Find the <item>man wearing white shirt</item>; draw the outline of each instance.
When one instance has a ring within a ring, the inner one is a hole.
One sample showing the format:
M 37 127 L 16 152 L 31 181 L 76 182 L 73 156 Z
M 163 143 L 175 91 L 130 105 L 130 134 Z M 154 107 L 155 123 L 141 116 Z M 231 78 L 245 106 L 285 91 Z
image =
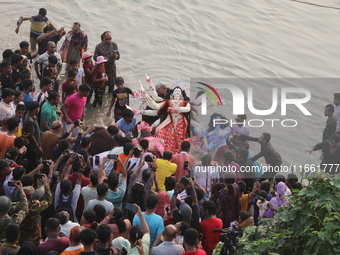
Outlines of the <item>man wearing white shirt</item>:
M 337 121 L 336 133 L 340 131 L 340 93 L 335 93 L 334 96 L 334 116 L 336 117 Z
M 0 103 L 0 126 L 2 126 L 5 118 L 10 118 L 15 116 L 15 111 L 14 106 L 10 103 L 13 102 L 15 97 L 14 92 L 14 90 L 7 88 L 6 88 L 2 90 L 2 100 Z
M 39 79 L 42 79 L 42 76 L 39 71 L 39 64 L 41 64 L 41 70 L 45 70 L 43 69 L 48 66 L 49 62 L 48 57 L 52 55 L 56 56 L 57 58 L 57 76 L 57 80 L 59 80 L 59 75 L 62 69 L 62 62 L 61 58 L 59 54 L 55 52 L 56 48 L 55 44 L 53 41 L 49 41 L 47 44 L 47 51 L 43 54 L 39 56 L 34 65 L 35 67 L 36 72 Z
M 62 233 L 69 238 L 70 236 L 71 229 L 76 226 L 81 226 L 77 223 L 73 222 L 69 220 L 69 213 L 65 211 L 64 211 L 57 213 L 57 218 L 59 219 L 60 225 L 60 232 Z

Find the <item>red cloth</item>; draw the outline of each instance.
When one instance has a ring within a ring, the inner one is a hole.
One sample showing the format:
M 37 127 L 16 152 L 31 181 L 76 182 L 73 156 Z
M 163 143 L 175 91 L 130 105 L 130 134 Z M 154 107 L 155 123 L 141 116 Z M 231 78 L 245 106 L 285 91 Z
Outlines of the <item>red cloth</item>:
M 78 200 L 76 212 L 76 215 L 82 215 L 84 210 L 84 200 L 82 194 L 80 194 L 80 196 Z M 69 176 L 69 180 L 71 181 L 72 185 L 72 191 L 74 188 L 79 174 L 75 173 Z M 85 187 L 86 186 L 90 185 L 90 179 L 86 177 L 82 176 L 81 188 Z
M 214 229 L 221 229 L 223 225 L 222 220 L 218 218 L 214 217 L 216 218 L 208 218 L 200 223 L 200 231 L 203 235 L 202 245 L 207 254 L 207 255 L 211 255 L 212 253 L 219 241 L 220 235 L 220 233 L 212 233 L 213 228 Z
M 191 252 L 186 252 L 182 255 L 207 255 L 205 251 L 200 249 L 195 250 L 197 251 Z
M 73 85 L 78 92 L 79 88 L 78 90 L 78 84 L 77 86 L 78 82 L 76 78 L 73 82 L 71 82 L 68 80 L 65 81 L 62 86 L 62 92 L 64 92 L 67 97 L 66 93 L 66 89 L 68 85 Z
M 166 220 L 164 220 L 164 225 L 166 228 L 166 226 L 171 224 L 174 225 L 175 223 L 173 218 L 171 218 L 173 217 L 169 218 Z
M 92 83 L 93 77 L 93 75 L 92 75 L 87 72 L 86 73 L 86 69 L 88 69 L 92 70 L 93 66 L 93 64 L 92 59 L 90 63 L 88 63 L 84 62 L 83 64 L 83 68 L 85 75 L 85 83 Z
M 103 78 L 103 74 L 105 74 L 105 67 L 104 64 L 102 68 L 98 68 L 98 66 L 95 66 L 93 73 L 93 77 L 96 77 L 96 79 L 99 79 Z M 100 88 L 105 86 L 105 81 L 101 81 L 97 82 L 93 82 L 93 86 L 95 87 L 99 87 Z
M 182 176 L 184 176 L 188 174 L 188 171 L 184 170 L 184 162 L 187 161 L 189 162 L 189 168 L 187 169 L 194 169 L 195 165 L 195 160 L 193 157 L 186 153 L 180 153 L 175 155 L 174 155 L 171 160 L 172 163 L 176 163 L 177 165 L 176 174 L 175 172 L 176 181 L 178 182 Z
M 60 254 L 61 253 L 67 248 L 69 247 L 69 239 L 66 237 L 61 237 L 60 239 L 54 240 L 48 240 L 45 242 L 40 244 L 37 248 L 38 254 L 40 255 L 44 255 L 50 251 L 56 251 Z
M 158 196 L 158 203 L 156 208 L 155 213 L 163 218 L 165 213 L 165 209 L 164 206 L 167 205 L 170 213 L 170 201 L 169 196 L 167 191 L 162 191 L 164 192 L 160 192 Z M 168 217 L 170 216 L 168 213 Z

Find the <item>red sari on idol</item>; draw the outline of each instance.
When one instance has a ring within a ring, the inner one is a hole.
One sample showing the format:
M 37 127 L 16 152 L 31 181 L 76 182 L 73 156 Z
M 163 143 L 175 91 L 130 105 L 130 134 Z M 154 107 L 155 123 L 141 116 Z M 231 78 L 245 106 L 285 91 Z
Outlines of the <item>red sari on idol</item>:
M 164 149 L 172 151 L 173 155 L 181 152 L 181 143 L 186 137 L 187 130 L 188 126 L 188 121 L 181 112 L 173 113 L 175 112 L 168 112 L 166 119 L 157 126 L 155 133 L 155 137 L 164 140 Z M 179 100 L 169 99 L 163 106 L 160 110 L 164 108 L 167 102 L 168 107 L 178 108 L 176 107 L 185 107 L 185 100 Z

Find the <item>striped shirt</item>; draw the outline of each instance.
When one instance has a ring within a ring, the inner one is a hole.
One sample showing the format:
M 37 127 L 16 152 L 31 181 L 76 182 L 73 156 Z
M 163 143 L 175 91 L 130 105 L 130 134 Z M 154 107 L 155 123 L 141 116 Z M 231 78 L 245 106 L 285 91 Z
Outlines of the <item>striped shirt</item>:
M 177 165 L 176 174 L 175 172 L 176 181 L 178 182 L 182 176 L 184 176 L 188 174 L 189 173 L 185 170 L 184 169 L 184 162 L 187 161 L 189 162 L 189 166 L 188 169 L 194 169 L 195 165 L 195 159 L 187 153 L 182 151 L 181 153 L 177 154 L 176 154 L 172 157 L 171 162 L 176 164 Z
M 31 23 L 30 37 L 32 37 L 36 38 L 40 35 L 43 34 L 43 30 L 46 24 L 48 25 L 51 24 L 47 17 L 46 17 L 43 19 L 40 18 L 39 15 L 35 15 L 28 18 L 28 19 Z

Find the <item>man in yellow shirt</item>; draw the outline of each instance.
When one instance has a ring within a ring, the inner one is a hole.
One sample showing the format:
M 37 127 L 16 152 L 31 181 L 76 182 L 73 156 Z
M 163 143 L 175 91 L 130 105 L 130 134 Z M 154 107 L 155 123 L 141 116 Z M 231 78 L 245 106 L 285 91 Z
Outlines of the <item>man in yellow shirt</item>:
M 172 152 L 167 150 L 163 152 L 163 159 L 158 159 L 156 160 L 157 172 L 156 172 L 160 190 L 160 192 L 165 191 L 166 191 L 164 183 L 165 182 L 165 178 L 175 174 L 177 167 L 178 166 L 174 163 L 169 162 L 172 158 Z M 154 184 L 153 189 L 155 189 L 155 185 Z

